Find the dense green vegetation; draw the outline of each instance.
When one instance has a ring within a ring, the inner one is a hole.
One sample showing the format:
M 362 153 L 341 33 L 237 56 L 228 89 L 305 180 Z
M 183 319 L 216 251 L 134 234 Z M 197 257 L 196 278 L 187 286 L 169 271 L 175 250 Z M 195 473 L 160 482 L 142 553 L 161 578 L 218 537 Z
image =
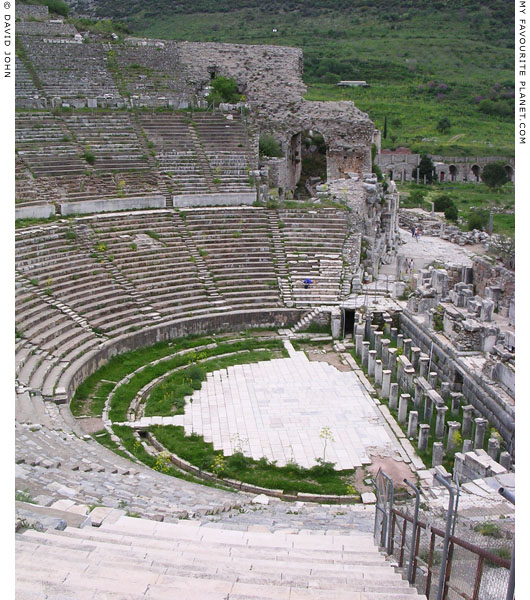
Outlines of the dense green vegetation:
M 182 40 L 228 42 L 254 44 L 277 44 L 302 47 L 304 54 L 304 78 L 308 86 L 307 98 L 314 100 L 353 100 L 360 109 L 367 112 L 381 131 L 387 118 L 387 135 L 383 140 L 383 147 L 411 146 L 416 151 L 436 154 L 513 155 L 514 59 L 514 14 L 502 0 L 449 0 L 429 2 L 425 0 L 314 0 L 310 2 L 271 0 L 264 2 L 245 0 L 236 4 L 227 0 L 184 0 L 176 4 L 170 0 L 154 0 L 147 5 L 135 0 L 98 0 L 97 15 L 123 20 L 137 35 Z M 371 87 L 341 89 L 334 84 L 341 79 L 366 80 Z

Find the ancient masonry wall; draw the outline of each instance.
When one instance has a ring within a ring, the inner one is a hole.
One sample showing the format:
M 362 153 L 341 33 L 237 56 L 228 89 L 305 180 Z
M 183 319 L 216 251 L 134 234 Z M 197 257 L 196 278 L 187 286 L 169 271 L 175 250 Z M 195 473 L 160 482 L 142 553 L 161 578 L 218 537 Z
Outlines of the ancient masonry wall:
M 509 307 L 510 301 L 515 296 L 515 273 L 507 269 L 501 265 L 494 265 L 484 259 L 476 256 L 473 260 L 473 280 L 475 287 L 475 293 L 486 298 L 485 287 L 499 287 L 503 290 L 499 298 L 499 305 Z
M 100 348 L 86 354 L 67 368 L 60 381 L 56 391 L 58 401 L 69 401 L 73 396 L 77 387 L 89 376 L 106 363 L 113 356 L 139 348 L 149 346 L 161 341 L 165 341 L 189 335 L 220 331 L 236 331 L 249 327 L 258 327 L 269 326 L 273 328 L 286 327 L 295 323 L 304 315 L 304 311 L 293 309 L 257 309 L 240 312 L 233 312 L 217 315 L 178 320 L 158 326 L 151 327 L 135 333 L 122 336 L 106 343 Z
M 433 340 L 433 359 L 431 363 L 431 370 L 437 372 L 439 376 L 449 381 L 454 381 L 456 372 L 463 377 L 462 391 L 467 401 L 475 407 L 480 413 L 485 418 L 499 431 L 509 448 L 514 438 L 515 426 L 515 415 L 513 407 L 506 404 L 500 396 L 490 387 L 486 388 L 481 380 L 469 372 L 450 348 L 441 348 L 437 343 L 435 337 L 425 330 L 404 313 L 400 313 L 399 317 L 400 323 L 400 329 L 404 336 L 413 340 L 413 344 L 420 348 L 423 352 L 430 355 Z

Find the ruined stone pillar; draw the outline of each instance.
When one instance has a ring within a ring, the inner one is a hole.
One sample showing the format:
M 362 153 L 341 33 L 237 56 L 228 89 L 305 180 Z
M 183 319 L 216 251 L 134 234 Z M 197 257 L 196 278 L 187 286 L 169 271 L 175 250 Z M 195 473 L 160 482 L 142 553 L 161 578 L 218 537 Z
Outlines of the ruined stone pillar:
M 375 350 L 375 334 L 377 333 L 378 329 L 379 328 L 375 325 L 372 325 L 370 332 L 369 338 L 370 344 L 370 348 Z
M 375 349 L 377 354 L 377 358 L 380 359 L 382 358 L 382 340 L 383 334 L 381 331 L 377 331 L 374 335 L 375 343 Z
M 462 453 L 466 453 L 472 451 L 472 440 L 468 439 L 464 439 L 466 440 L 463 440 L 462 449 Z
M 364 341 L 363 343 L 362 341 L 362 365 L 364 368 L 368 368 L 368 361 L 369 343 L 368 341 Z
M 445 430 L 445 414 L 448 409 L 446 406 L 440 405 L 436 405 L 436 415 L 435 436 L 438 438 L 443 438 Z
M 392 373 L 394 373 L 396 368 L 396 349 L 394 348 L 389 348 L 388 351 L 388 369 L 392 371 Z
M 460 428 L 460 423 L 455 421 L 449 421 L 448 424 L 448 429 L 449 427 L 447 442 L 446 450 L 448 454 L 454 452 L 457 447 L 457 443 L 456 439 L 458 431 Z
M 397 340 L 398 330 L 396 327 L 391 327 L 390 332 L 390 338 L 392 341 L 396 341 Z
M 418 411 L 411 411 L 409 414 L 407 433 L 407 438 L 416 438 L 417 434 L 418 422 Z
M 403 340 L 403 354 L 406 358 L 410 360 L 410 353 L 412 345 L 412 340 L 409 338 Z
M 472 426 L 472 421 L 474 409 L 473 405 L 467 405 L 462 407 L 463 414 L 462 425 L 462 435 L 466 436 L 471 432 Z
M 417 379 L 416 378 L 414 385 L 414 409 L 419 410 L 421 406 L 421 404 L 423 397 L 423 392 L 422 388 Z
M 369 350 L 368 353 L 368 376 L 373 377 L 375 373 L 375 369 L 376 351 L 374 350 Z
M 397 383 L 391 383 L 390 385 L 389 402 L 389 407 L 394 410 L 397 406 L 398 400 L 398 391 L 399 387 Z
M 428 423 L 430 423 L 432 416 L 433 407 L 432 406 L 432 402 L 428 394 L 424 394 L 424 401 L 423 420 Z
M 391 374 L 392 374 L 390 370 L 383 370 L 382 373 L 382 386 L 381 384 L 382 392 L 381 390 L 382 397 L 386 399 L 389 398 L 390 392 Z
M 451 406 L 451 410 L 452 414 L 458 414 L 459 412 L 460 404 L 463 399 L 463 394 L 462 394 L 458 392 L 450 392 Z
M 504 451 L 500 453 L 499 462 L 500 463 L 502 467 L 509 471 L 511 466 L 511 457 L 509 452 Z
M 406 367 L 403 374 L 402 381 L 402 387 L 408 392 L 412 392 L 413 388 L 413 380 L 415 373 L 414 369 L 411 367 Z
M 428 373 L 429 364 L 430 360 L 429 357 L 420 357 L 419 364 L 420 362 L 420 376 L 426 379 L 427 379 Z
M 417 347 L 411 347 L 411 352 L 410 361 L 413 367 L 416 371 L 419 371 L 419 363 L 421 351 L 421 349 Z
M 390 318 L 386 318 L 384 321 L 384 333 L 385 337 L 390 337 L 391 333 L 391 329 L 392 319 Z
M 443 444 L 442 442 L 434 442 L 432 450 L 432 466 L 433 468 L 442 464 L 444 455 Z
M 483 448 L 484 442 L 485 429 L 487 424 L 487 420 L 478 416 L 475 420 L 475 433 L 474 448 L 475 450 Z
M 419 428 L 418 449 L 422 451 L 426 450 L 428 444 L 428 440 L 430 432 L 430 425 L 426 424 L 419 424 Z
M 447 401 L 449 399 L 450 389 L 451 384 L 447 382 L 442 382 L 441 385 L 441 395 L 443 399 Z
M 495 461 L 497 461 L 499 453 L 499 440 L 492 436 L 488 439 L 487 454 Z
M 403 342 L 404 338 L 403 334 L 398 334 L 397 337 L 396 344 L 398 349 L 401 348 L 403 348 Z
M 428 375 L 428 382 L 434 390 L 435 388 L 436 390 L 437 377 L 437 373 L 433 371 L 430 371 Z
M 358 357 L 362 357 L 362 349 L 363 337 L 360 333 L 355 336 L 355 351 Z
M 383 363 L 384 368 L 388 368 L 388 350 L 389 348 L 390 340 L 386 339 L 382 339 L 381 343 L 382 347 L 381 356 Z
M 401 394 L 399 397 L 398 420 L 399 423 L 405 423 L 407 415 L 408 404 L 410 400 L 410 394 Z
M 374 377 L 376 386 L 380 387 L 382 383 L 382 374 L 383 370 L 382 361 L 380 360 L 376 360 L 375 363 L 375 372 Z

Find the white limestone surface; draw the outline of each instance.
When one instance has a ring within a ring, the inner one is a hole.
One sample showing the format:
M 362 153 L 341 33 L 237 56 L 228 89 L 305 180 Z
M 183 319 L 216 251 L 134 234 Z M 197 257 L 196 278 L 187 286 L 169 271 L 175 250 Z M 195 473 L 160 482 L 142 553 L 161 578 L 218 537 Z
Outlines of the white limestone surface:
M 190 397 L 187 403 L 183 420 L 186 434 L 197 433 L 227 455 L 239 451 L 255 459 L 266 457 L 281 466 L 291 461 L 305 467 L 313 466 L 318 458 L 324 458 L 324 441 L 321 437 L 322 429 L 328 427 L 334 440 L 328 440 L 324 459 L 336 463 L 336 469 L 350 469 L 371 462 L 369 453 L 392 454 L 395 448 L 381 415 L 354 372 L 341 372 L 325 362 L 310 362 L 302 352 L 291 352 L 290 357 L 252 364 L 238 365 L 209 373 L 203 386 Z

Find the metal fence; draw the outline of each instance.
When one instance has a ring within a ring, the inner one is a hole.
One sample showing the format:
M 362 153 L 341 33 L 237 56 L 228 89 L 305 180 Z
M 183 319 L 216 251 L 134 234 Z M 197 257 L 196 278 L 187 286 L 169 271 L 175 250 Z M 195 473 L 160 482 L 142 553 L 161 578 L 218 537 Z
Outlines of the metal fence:
M 446 487 L 449 493 L 449 502 L 446 510 L 438 514 L 420 504 L 419 490 L 411 483 L 405 480 L 416 499 L 398 503 L 392 480 L 380 470 L 375 479 L 377 500 L 374 530 L 374 539 L 395 561 L 402 570 L 408 581 L 430 600 L 514 600 L 514 589 L 513 520 L 505 519 L 506 527 L 499 521 L 488 520 L 487 514 L 481 514 L 480 509 L 458 515 L 459 488 L 449 483 L 439 475 L 435 476 L 440 484 Z M 514 503 L 516 499 L 508 493 L 506 497 Z

